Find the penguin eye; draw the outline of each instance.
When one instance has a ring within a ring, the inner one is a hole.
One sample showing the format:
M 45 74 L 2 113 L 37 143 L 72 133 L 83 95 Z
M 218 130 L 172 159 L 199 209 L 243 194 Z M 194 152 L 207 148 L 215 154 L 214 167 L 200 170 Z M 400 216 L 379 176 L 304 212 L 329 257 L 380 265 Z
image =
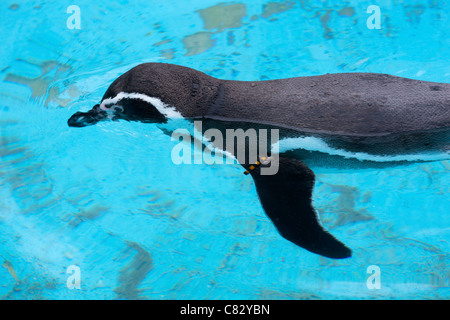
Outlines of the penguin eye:
M 117 106 L 113 103 L 106 103 L 101 105 L 98 107 L 104 111 L 114 111 L 114 108 Z
M 115 113 L 122 113 L 124 112 L 124 108 L 120 105 L 113 105 L 112 107 L 111 105 L 111 110 Z

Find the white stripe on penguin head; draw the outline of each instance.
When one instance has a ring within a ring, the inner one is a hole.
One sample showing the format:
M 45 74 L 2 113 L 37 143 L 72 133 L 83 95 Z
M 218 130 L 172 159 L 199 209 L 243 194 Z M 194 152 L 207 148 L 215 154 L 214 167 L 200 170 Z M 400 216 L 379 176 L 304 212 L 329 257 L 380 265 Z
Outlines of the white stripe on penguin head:
M 107 111 L 111 110 L 111 108 L 108 108 L 107 105 L 116 105 L 120 100 L 125 99 L 139 99 L 148 103 L 152 105 L 163 115 L 168 119 L 183 118 L 180 112 L 177 111 L 175 107 L 170 106 L 162 101 L 161 99 L 155 97 L 151 97 L 141 93 L 131 93 L 121 92 L 114 97 L 106 99 L 101 102 L 100 107 L 102 110 Z

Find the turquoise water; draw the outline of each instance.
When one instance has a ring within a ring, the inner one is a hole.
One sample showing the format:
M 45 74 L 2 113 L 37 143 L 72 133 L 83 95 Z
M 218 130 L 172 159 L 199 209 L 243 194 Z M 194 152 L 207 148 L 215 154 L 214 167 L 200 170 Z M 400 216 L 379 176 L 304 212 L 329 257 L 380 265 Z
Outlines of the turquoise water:
M 379 72 L 428 81 L 450 82 L 449 6 L 443 1 L 376 1 L 381 10 L 381 29 L 368 29 L 366 8 L 373 2 L 355 1 L 253 1 L 222 3 L 210 0 L 188 1 L 79 1 L 81 29 L 67 29 L 69 1 L 1 1 L 0 6 L 0 133 L 0 297 L 4 299 L 449 299 L 449 212 L 450 161 L 414 164 L 405 168 L 318 173 L 313 199 L 324 225 L 354 251 L 351 259 L 333 260 L 314 255 L 281 238 L 261 208 L 252 182 L 238 165 L 174 165 L 169 154 L 175 143 L 154 125 L 122 122 L 106 122 L 80 129 L 67 127 L 67 119 L 76 111 L 89 109 L 98 102 L 111 82 L 128 69 L 142 62 L 164 62 L 185 65 L 224 79 L 259 80 L 340 72 Z M 380 289 L 369 289 L 367 268 L 373 264 L 381 268 Z M 80 289 L 69 289 L 67 268 L 77 265 L 81 273 Z

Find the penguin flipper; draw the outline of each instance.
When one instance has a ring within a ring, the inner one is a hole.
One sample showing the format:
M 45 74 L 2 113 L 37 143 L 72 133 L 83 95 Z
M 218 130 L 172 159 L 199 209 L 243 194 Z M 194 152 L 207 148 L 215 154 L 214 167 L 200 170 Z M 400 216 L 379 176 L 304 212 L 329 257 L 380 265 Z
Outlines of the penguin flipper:
M 316 212 L 312 204 L 312 195 L 315 177 L 313 171 L 306 166 L 302 161 L 295 159 L 280 156 L 279 157 L 279 168 L 277 173 L 273 175 L 262 175 L 260 167 L 250 170 L 244 165 L 253 177 L 261 204 L 267 215 L 272 221 L 281 235 L 286 239 L 303 248 L 309 251 L 326 257 L 338 259 L 346 258 L 351 256 L 351 250 L 333 236 L 322 227 L 320 223 Z

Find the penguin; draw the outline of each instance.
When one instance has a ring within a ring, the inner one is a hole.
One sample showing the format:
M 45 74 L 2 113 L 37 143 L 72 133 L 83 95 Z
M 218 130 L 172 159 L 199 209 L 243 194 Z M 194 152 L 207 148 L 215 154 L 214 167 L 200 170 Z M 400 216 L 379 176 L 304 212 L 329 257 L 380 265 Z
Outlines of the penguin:
M 87 112 L 77 112 L 68 119 L 69 127 L 83 127 L 107 120 L 121 120 L 146 122 L 164 126 L 177 119 L 191 123 L 201 122 L 202 130 L 214 129 L 224 134 L 231 130 L 254 131 L 264 148 L 257 148 L 255 157 L 238 157 L 239 147 L 243 145 L 246 153 L 250 145 L 243 140 L 224 148 L 223 143 L 211 142 L 214 146 L 232 157 L 245 169 L 243 177 L 252 176 L 262 207 L 282 237 L 315 254 L 334 259 L 350 258 L 353 251 L 324 228 L 312 203 L 315 175 L 310 167 L 320 166 L 324 168 L 353 168 L 382 167 L 407 164 L 419 161 L 432 161 L 450 159 L 450 84 L 422 81 L 378 73 L 339 73 L 259 81 L 242 81 L 218 79 L 196 70 L 178 65 L 162 63 L 143 63 L 118 77 L 108 88 L 100 102 Z M 275 133 L 276 139 L 259 139 L 268 130 Z

